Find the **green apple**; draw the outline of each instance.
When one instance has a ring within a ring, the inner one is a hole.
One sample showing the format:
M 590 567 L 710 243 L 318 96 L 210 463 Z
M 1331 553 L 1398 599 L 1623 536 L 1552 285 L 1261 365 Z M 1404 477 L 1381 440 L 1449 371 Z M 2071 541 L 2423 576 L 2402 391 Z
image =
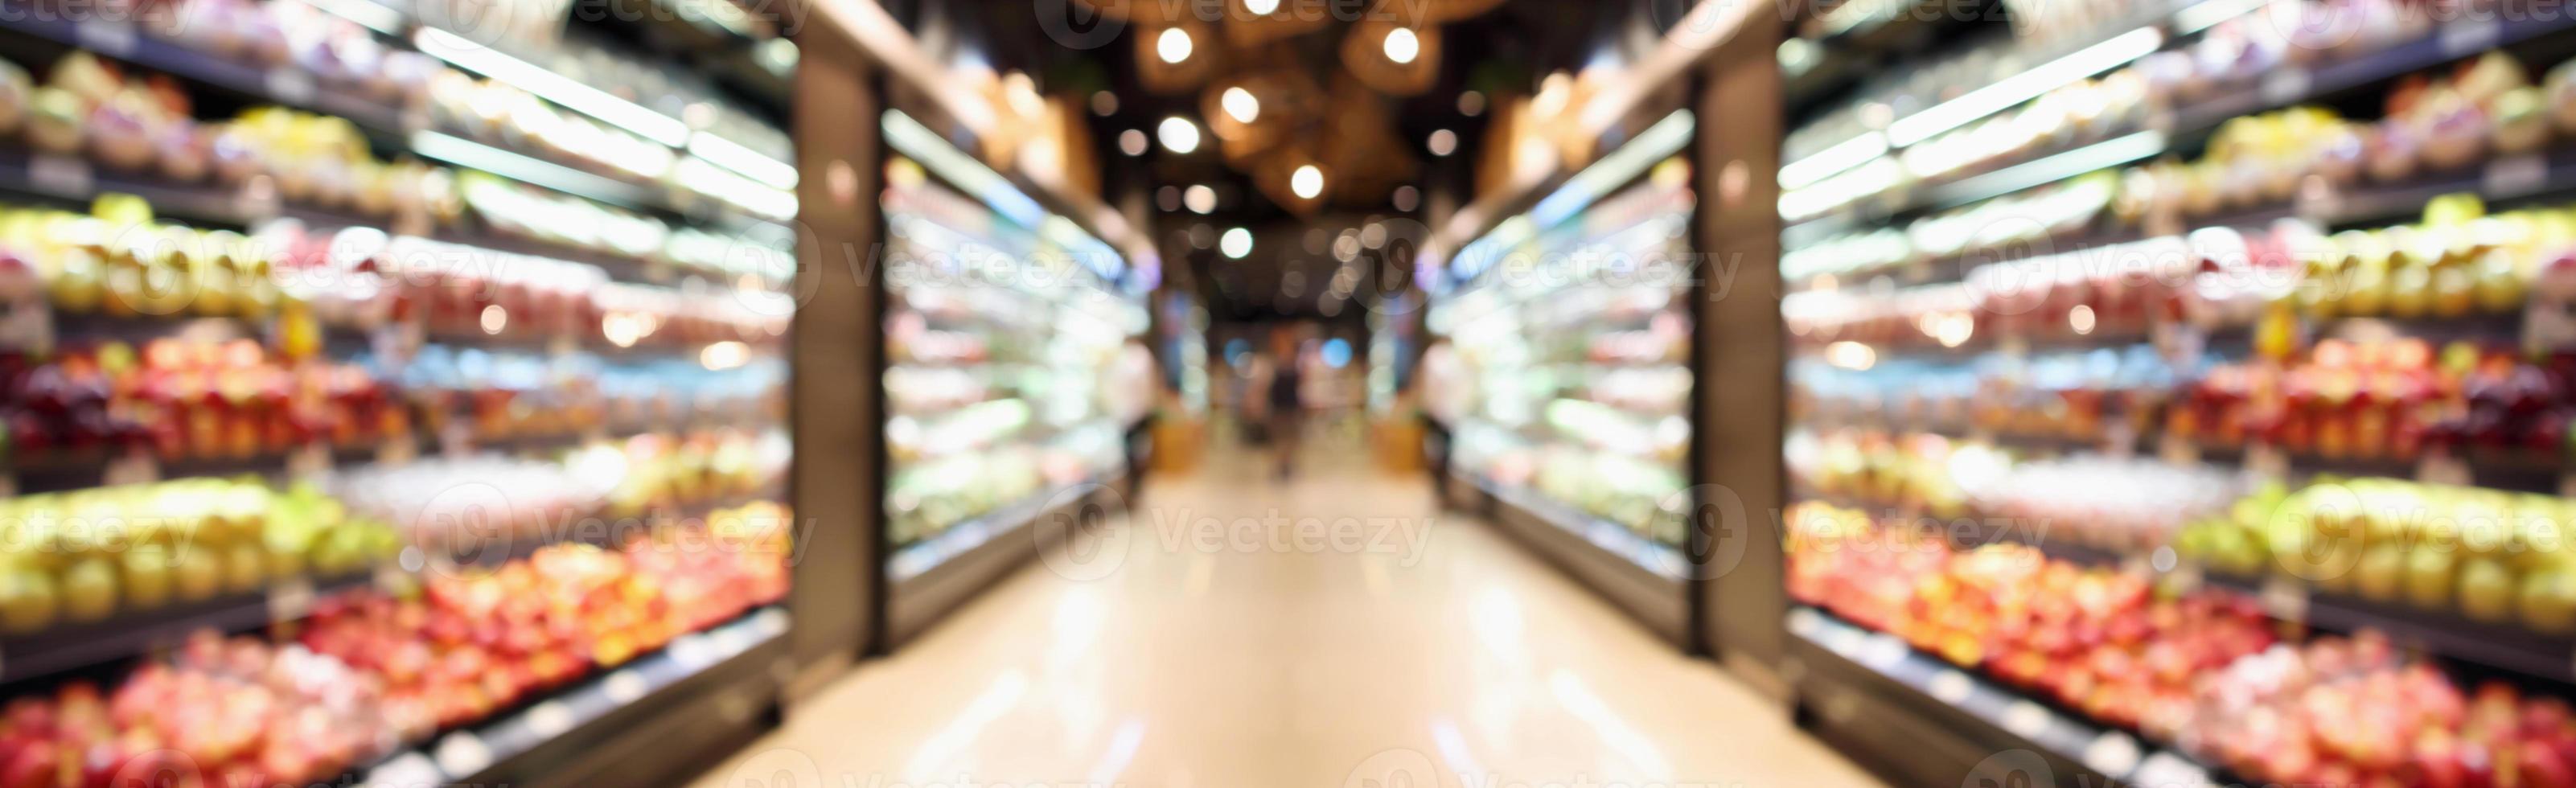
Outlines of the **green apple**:
M 104 620 L 115 611 L 118 598 L 118 586 L 115 569 L 108 561 L 98 558 L 86 558 L 74 562 L 64 570 L 61 579 L 62 610 L 67 620 L 78 622 Z
M 2498 562 L 2486 559 L 2472 559 L 2459 565 L 2459 604 L 2461 611 L 2474 620 L 2489 623 L 2502 623 L 2512 619 L 2517 598 L 2516 584 L 2512 574 Z
M 2576 631 L 2576 573 L 2563 570 L 2548 570 L 2531 574 L 2524 579 L 2520 587 L 2519 610 L 2522 622 L 2531 629 L 2550 634 L 2565 634 Z
M 60 612 L 58 595 L 52 579 L 44 573 L 20 566 L 12 566 L 0 572 L 0 627 L 12 633 L 25 634 L 43 630 L 51 626 Z

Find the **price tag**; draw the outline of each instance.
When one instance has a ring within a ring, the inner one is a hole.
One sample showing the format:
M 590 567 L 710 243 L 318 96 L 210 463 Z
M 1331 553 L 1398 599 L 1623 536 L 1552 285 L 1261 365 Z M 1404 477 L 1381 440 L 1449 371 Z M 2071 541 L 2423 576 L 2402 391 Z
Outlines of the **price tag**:
M 528 728 L 542 738 L 550 739 L 560 736 L 571 729 L 574 723 L 573 715 L 561 702 L 550 700 L 534 705 L 529 709 L 524 718 Z
M 2307 70 L 2293 67 L 2275 68 L 2265 75 L 2259 85 L 2258 93 L 2264 103 L 2274 105 L 2294 103 L 2308 96 L 2312 87 L 2312 77 Z
M 108 462 L 103 475 L 102 484 L 110 486 L 153 483 L 160 480 L 160 474 L 156 459 L 147 451 L 132 451 Z
M 325 443 L 316 441 L 294 450 L 287 458 L 287 470 L 290 477 L 298 481 L 317 482 L 327 481 L 333 470 L 333 458 L 331 448 Z
M 91 166 L 83 159 L 51 154 L 41 154 L 29 158 L 29 178 L 33 186 L 40 190 L 62 197 L 83 198 L 90 196 L 94 190 L 94 181 Z
M 2465 486 L 2473 484 L 2473 472 L 2466 462 L 2444 451 L 2437 451 L 2427 455 L 2418 463 L 2417 480 L 2431 484 Z
M 139 35 L 135 27 L 129 23 L 101 18 L 84 19 L 77 24 L 75 35 L 78 47 L 119 58 L 130 57 L 138 47 Z
M 1962 704 L 1968 699 L 1973 690 L 1974 682 L 1963 673 L 1957 670 L 1946 669 L 1931 678 L 1927 686 L 1927 691 L 1932 697 L 1952 705 Z
M 2035 738 L 2047 730 L 2053 716 L 2045 708 L 2029 700 L 2018 700 L 2007 707 L 1999 720 L 2002 727 L 2025 738 Z
M 432 755 L 440 770 L 459 779 L 479 773 L 491 763 L 490 748 L 472 731 L 460 731 L 451 734 L 440 741 Z
M 418 456 L 418 446 L 416 438 L 406 435 L 388 438 L 378 445 L 376 463 L 392 467 L 406 466 Z
M 2177 594 L 2188 594 L 2198 591 L 2203 583 L 2202 570 L 2198 564 L 2190 562 L 2177 562 L 2173 570 L 2165 575 L 2165 581 L 2170 590 Z
M 47 301 L 40 296 L 15 303 L 0 304 L 0 348 L 37 353 L 47 353 L 53 348 L 55 321 Z
M 1891 670 L 1900 664 L 1910 652 L 1910 648 L 1899 638 L 1882 633 L 1870 636 L 1860 655 L 1860 661 L 1867 666 L 1883 671 Z
M 645 680 L 631 669 L 621 669 L 611 674 L 603 680 L 602 687 L 603 696 L 620 705 L 630 704 L 642 698 L 648 691 L 649 687 Z
M 2244 456 L 2244 472 L 2255 479 L 2284 480 L 2289 476 L 2290 464 L 2288 454 L 2277 447 L 2264 443 L 2256 443 L 2248 446 Z
M 2486 166 L 2481 182 L 2482 190 L 2487 198 L 2517 197 L 2534 193 L 2545 187 L 2549 172 L 2548 163 L 2543 155 L 2526 153 L 2491 160 Z
M 2444 25 L 2437 33 L 2438 46 L 2445 57 L 2455 58 L 2487 51 L 2496 47 L 2502 36 L 2502 20 L 2498 18 L 2462 19 Z
M 416 752 L 401 754 L 367 773 L 366 788 L 416 788 L 442 784 L 446 781 L 429 759 Z
M 2285 622 L 2306 623 L 2310 597 L 2308 587 L 2303 583 L 2288 578 L 2270 577 L 2263 581 L 2258 594 L 2261 606 L 2274 618 Z
M 2096 771 L 2116 778 L 2136 768 L 2141 757 L 2141 753 L 2135 740 L 2123 733 L 2115 731 L 2105 731 L 2094 739 L 2086 748 L 2082 757 L 2085 764 Z
M 296 578 L 281 583 L 270 589 L 267 599 L 271 624 L 302 620 L 309 615 L 314 605 L 316 592 L 310 579 Z
M 295 105 L 310 105 L 316 100 L 317 88 L 313 76 L 302 69 L 290 66 L 274 68 L 267 72 L 264 81 L 271 98 L 280 103 Z

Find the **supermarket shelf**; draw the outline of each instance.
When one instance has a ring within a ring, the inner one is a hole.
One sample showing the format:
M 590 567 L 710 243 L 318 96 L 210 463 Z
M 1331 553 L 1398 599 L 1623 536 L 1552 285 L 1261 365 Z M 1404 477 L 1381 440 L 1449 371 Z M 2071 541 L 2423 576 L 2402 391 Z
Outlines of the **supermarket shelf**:
M 2366 628 L 2386 633 L 2396 646 L 2457 662 L 2565 684 L 2576 684 L 2576 636 L 2546 634 L 2515 625 L 2477 622 L 2451 610 L 2437 610 L 2372 600 L 2348 593 L 2320 589 L 2302 580 L 2278 575 L 2260 578 L 2225 575 L 2175 558 L 2165 549 L 2143 552 L 2097 546 L 2006 527 L 1959 540 L 1955 546 L 1963 550 L 1988 542 L 2022 544 L 2052 558 L 2076 564 L 2154 573 L 2168 585 L 2186 589 L 2204 587 L 2229 590 L 2256 599 L 2270 616 L 2284 623 L 2347 634 Z M 1792 497 L 1860 510 L 1873 516 L 1909 517 L 1914 508 L 1822 493 L 1800 486 Z M 1956 539 L 1962 533 L 1950 528 L 1942 534 Z
M 213 630 L 232 635 L 303 617 L 318 597 L 372 584 L 375 576 L 363 573 L 334 579 L 289 581 L 255 593 L 223 595 L 209 600 L 173 603 L 156 609 L 120 613 L 98 622 L 62 623 L 36 633 L 0 636 L 0 686 L 110 665 L 177 646 L 196 631 Z
M 777 666 L 785 657 L 789 617 L 781 607 L 766 607 L 704 632 L 683 636 L 662 649 L 491 722 L 440 736 L 435 742 L 389 757 L 346 784 L 386 788 L 434 785 L 510 785 L 538 787 L 658 783 L 676 774 L 694 774 L 774 726 L 780 689 Z
M 1803 721 L 1824 738 L 1858 754 L 1900 784 L 1943 785 L 1952 784 L 2198 786 L 2224 783 L 2222 776 L 2182 754 L 2145 743 L 2129 732 L 2106 728 L 2062 712 L 1908 646 L 1894 636 L 1873 633 L 1812 608 L 1796 607 L 1787 614 L 1791 659 L 1802 676 L 1796 693 Z
M 311 71 L 292 65 L 268 68 L 200 52 L 145 33 L 138 24 L 110 19 L 75 20 L 71 13 L 40 13 L 28 8 L 0 19 L 0 30 L 48 40 L 242 95 L 346 118 L 362 128 L 384 133 L 406 127 L 406 119 L 392 108 L 394 102 L 317 80 Z
M 34 457 L 10 457 L 6 464 L 18 495 L 57 492 L 106 486 L 118 459 L 117 453 L 100 446 L 54 452 Z M 248 475 L 281 478 L 292 473 L 298 459 L 295 451 L 283 453 L 264 452 L 238 457 L 202 457 L 153 460 L 154 477 L 161 479 L 244 476 Z M 327 447 L 327 466 L 342 467 L 376 462 L 385 448 L 385 440 L 365 444 Z M 435 442 L 415 433 L 416 453 L 425 454 L 435 450 Z
M 2433 35 L 2315 67 L 2284 65 L 2269 70 L 2255 83 L 2212 87 L 2212 97 L 2178 109 L 2173 116 L 2175 129 L 2210 130 L 2230 119 L 2294 105 L 2306 100 L 2355 89 L 2389 78 L 2430 69 L 2440 64 L 2576 28 L 2576 16 L 2561 14 L 2475 14 L 2443 26 Z
M 1529 492 L 1499 485 L 1478 475 L 1466 475 L 1470 484 L 1491 498 L 1494 510 L 1490 519 L 1545 559 L 1598 591 L 1656 633 L 1683 649 L 1692 648 L 1691 564 L 1678 549 L 1656 543 L 1626 527 L 1596 518 Z
M 2128 134 L 2051 146 L 1874 199 L 1866 199 L 1817 217 L 1791 223 L 1783 237 L 1806 243 L 1849 229 L 1871 226 L 1937 209 L 1955 207 L 2056 182 L 2101 169 L 2157 156 L 2210 132 L 2230 119 L 2293 105 L 2427 69 L 2494 49 L 2576 29 L 2576 16 L 2535 14 L 2508 20 L 2498 15 L 2446 24 L 2429 36 L 2313 68 L 2286 66 L 2267 71 L 2259 82 L 2213 89 L 2211 97 L 2175 109 L 2169 118 L 2150 121 Z M 2369 189 L 2311 216 L 2326 224 L 2337 225 L 2402 217 L 2420 209 L 2426 198 L 2451 191 L 2494 191 L 2490 199 L 2509 199 L 2576 187 L 2576 172 L 2561 172 L 2571 157 L 2552 153 L 2545 186 L 2516 187 L 2530 176 L 2527 164 L 2501 159 L 2471 177 L 2438 179 L 2415 188 Z M 2504 179 L 2475 183 L 2491 173 L 2505 175 Z
M 1032 527 L 1044 518 L 1086 516 L 1104 503 L 1097 494 L 1116 489 L 1125 473 L 1097 476 L 1092 481 L 1040 493 L 949 528 L 932 537 L 892 551 L 886 563 L 886 600 L 882 649 L 889 650 L 919 634 L 961 604 L 1066 535 L 1038 532 Z
M 2334 632 L 2345 633 L 2372 628 L 2388 635 L 2393 645 L 2434 655 L 2458 664 L 2475 665 L 2564 684 L 2576 683 L 2576 637 L 2545 634 L 2509 624 L 2493 624 L 2470 620 L 2456 610 L 2435 610 L 2362 598 L 2356 595 L 2316 589 L 2305 583 L 2286 578 L 2255 579 L 2208 573 L 2196 567 L 2178 569 L 2187 579 L 2256 596 L 2276 619 Z
M 98 166 L 78 157 L 50 155 L 17 149 L 0 151 L 0 189 L 80 205 L 106 193 L 130 194 L 146 199 L 158 216 L 205 224 L 248 229 L 272 219 L 293 219 L 318 230 L 358 227 L 386 228 L 390 223 L 386 218 L 298 205 L 262 205 L 237 188 L 208 183 L 180 183 L 146 173 L 123 172 Z M 531 255 L 598 266 L 616 281 L 670 285 L 686 275 L 671 267 L 631 256 L 510 236 L 479 228 L 438 227 L 428 235 L 430 239 L 499 252 Z

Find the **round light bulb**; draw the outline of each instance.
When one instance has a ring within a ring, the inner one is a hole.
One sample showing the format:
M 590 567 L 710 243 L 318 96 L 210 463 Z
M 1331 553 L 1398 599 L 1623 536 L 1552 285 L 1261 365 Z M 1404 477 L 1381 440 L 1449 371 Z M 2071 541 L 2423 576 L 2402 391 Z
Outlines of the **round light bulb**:
M 1293 193 L 1300 199 L 1314 199 L 1322 193 L 1325 185 L 1324 176 L 1319 167 L 1310 164 L 1298 167 L 1292 174 L 1290 184 Z
M 1261 111 L 1259 99 L 1247 90 L 1239 86 L 1227 88 L 1221 97 L 1221 105 L 1224 112 L 1238 122 L 1248 124 L 1257 120 Z
M 1236 227 L 1226 231 L 1221 238 L 1219 247 L 1222 254 L 1233 259 L 1241 259 L 1249 255 L 1253 248 L 1253 236 L 1246 228 Z
M 1177 64 L 1189 59 L 1194 49 L 1194 42 L 1189 34 L 1180 27 L 1166 28 L 1158 37 L 1156 43 L 1157 54 L 1166 64 Z
M 1398 64 L 1410 64 L 1419 56 L 1420 42 L 1416 33 L 1409 28 L 1398 27 L 1389 32 L 1383 41 L 1383 50 L 1388 59 Z
M 1187 119 L 1175 116 L 1164 119 L 1158 127 L 1158 136 L 1164 147 L 1175 153 L 1182 154 L 1192 153 L 1199 147 L 1201 136 L 1198 127 Z

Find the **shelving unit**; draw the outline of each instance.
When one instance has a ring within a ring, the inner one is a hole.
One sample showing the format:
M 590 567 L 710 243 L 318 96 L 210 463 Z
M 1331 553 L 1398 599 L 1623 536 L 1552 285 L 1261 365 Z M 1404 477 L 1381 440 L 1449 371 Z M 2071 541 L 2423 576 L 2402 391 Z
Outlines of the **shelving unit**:
M 123 554 L 66 546 L 69 556 L 8 555 L 4 592 L 16 607 L 0 644 L 0 681 L 12 703 L 55 703 L 93 687 L 110 696 L 172 671 L 205 670 L 189 653 L 207 632 L 264 659 L 303 643 L 294 656 L 370 676 L 306 637 L 333 626 L 401 628 L 360 609 L 422 584 L 492 581 L 539 563 L 602 559 L 656 587 L 672 577 L 734 571 L 726 594 L 761 594 L 739 569 L 628 560 L 620 544 L 685 528 L 736 538 L 745 518 L 788 495 L 783 477 L 729 487 L 744 474 L 785 471 L 787 448 L 753 458 L 753 436 L 783 427 L 785 311 L 756 327 L 699 304 L 788 303 L 794 165 L 674 118 L 673 161 L 725 172 L 743 206 L 703 193 L 708 177 L 626 175 L 514 135 L 474 135 L 411 96 L 213 49 L 201 38 L 162 37 L 135 23 L 24 10 L 0 21 L 0 34 L 22 66 L 50 79 L 56 56 L 81 52 L 186 95 L 196 118 L 274 104 L 345 121 L 367 166 L 421 164 L 485 172 L 590 221 L 604 212 L 763 250 L 776 270 L 738 271 L 679 258 L 673 249 L 561 244 L 459 211 L 455 216 L 280 196 L 265 167 L 337 155 L 339 151 L 268 149 L 248 181 L 170 178 L 161 147 L 141 171 L 109 166 L 94 137 L 50 153 L 19 133 L 0 141 L 0 194 L 29 221 L 96 222 L 104 231 L 165 232 L 188 238 L 290 239 L 286 221 L 317 234 L 372 229 L 405 243 L 427 240 L 476 278 L 453 305 L 391 268 L 267 288 L 273 303 L 229 309 L 190 301 L 177 314 L 120 316 L 37 287 L 31 299 L 5 305 L 13 388 L 33 369 L 73 380 L 67 399 L 132 421 L 82 426 L 58 447 L 12 439 L 5 466 L 12 505 L 57 504 L 78 517 L 193 518 L 141 538 L 205 539 L 194 561 L 222 561 L 226 594 L 120 598 L 105 618 L 29 627 L 29 599 L 94 593 L 48 574 L 107 567 L 109 583 L 142 584 L 155 575 Z M 473 688 L 508 702 L 443 724 L 428 737 L 365 743 L 353 764 L 323 759 L 317 778 L 352 784 L 500 783 L 562 786 L 661 780 L 702 767 L 775 724 L 792 632 L 783 599 L 705 602 L 694 621 L 730 620 L 630 657 L 612 647 L 545 641 L 559 678 Z M 334 480 L 470 458 L 561 454 L 610 441 L 619 447 L 590 452 L 584 483 L 601 485 L 594 507 L 518 503 L 547 521 L 453 556 L 443 553 L 426 504 L 397 531 L 400 553 L 370 554 L 359 572 L 294 571 L 305 544 L 279 530 L 310 527 L 312 544 L 376 516 Z M 442 70 L 458 66 L 413 49 L 426 27 L 405 8 L 346 0 L 311 4 L 365 26 L 367 42 Z M 248 292 L 298 251 L 238 241 L 239 262 L 191 250 L 182 259 L 137 261 L 206 283 L 220 264 Z M 268 491 L 259 508 L 211 515 L 159 511 L 174 496 L 213 493 L 123 486 L 167 478 Z M 699 461 L 692 471 L 647 445 L 723 431 L 733 442 L 696 444 L 734 466 Z M 28 412 L 56 405 L 14 388 L 0 397 L 12 431 L 77 420 Z M 69 282 L 61 259 L 77 247 L 18 248 L 42 285 Z M 703 97 L 757 141 L 787 139 L 725 96 Z M 341 314 L 341 300 L 400 290 L 408 308 L 379 315 Z M 522 278 L 530 272 L 579 272 L 587 284 L 560 302 Z M 545 95 L 535 107 L 610 129 L 620 122 Z M 393 698 L 363 694 L 366 714 L 389 721 L 406 713 Z M 661 62 L 720 54 L 640 49 L 621 56 Z M 507 79 L 566 81 L 542 65 L 525 63 Z M 12 233 L 13 246 L 55 237 L 50 225 Z M 98 288 L 116 304 L 109 267 L 130 264 L 108 254 Z M 178 348 L 185 366 L 163 366 L 154 349 Z M 200 522 L 230 518 L 250 541 Z M 757 96 L 748 104 L 785 111 L 779 96 Z M 493 677 L 531 667 L 492 662 Z
M 1111 242 L 1077 201 L 1004 174 L 934 133 L 912 111 L 936 119 L 936 108 L 897 106 L 882 115 L 884 190 L 877 198 L 887 261 L 870 273 L 883 337 L 882 363 L 869 371 L 884 398 L 869 424 L 884 452 L 872 487 L 880 549 L 877 651 L 898 648 L 1013 569 L 1064 541 L 1103 510 L 1125 507 L 1138 427 L 1152 416 L 1154 375 L 1145 337 L 1151 324 L 1145 301 L 1153 283 L 1130 252 L 1137 245 Z
M 2480 621 L 2462 611 L 2442 562 L 2443 606 L 2362 597 L 2348 574 L 2311 582 L 2271 564 L 2274 549 L 2364 550 L 2307 532 L 2304 486 L 2346 478 L 2421 480 L 2436 518 L 2454 496 L 2535 513 L 2566 504 L 2565 442 L 2526 448 L 2522 426 L 2496 430 L 2458 420 L 2490 411 L 2487 375 L 2557 381 L 2549 366 L 2567 350 L 2535 326 L 2543 301 L 2509 313 L 2492 306 L 2417 315 L 2297 290 L 2377 263 L 2357 246 L 2289 247 L 2283 290 L 2226 291 L 2227 253 L 2186 246 L 2184 236 L 2206 229 L 2237 230 L 2263 255 L 2292 220 L 2335 242 L 2514 225 L 2576 195 L 2576 159 L 2562 130 L 2528 153 L 2487 152 L 2463 167 L 2418 166 L 2406 177 L 2335 181 L 2309 174 L 2291 199 L 2239 200 L 2214 211 L 2115 217 L 2119 200 L 2142 200 L 2139 175 L 2107 180 L 2099 171 L 2200 157 L 2225 124 L 2251 114 L 2323 103 L 2345 114 L 2378 111 L 2376 94 L 2418 74 L 2444 78 L 2498 50 L 2533 83 L 2576 51 L 2576 20 L 2502 15 L 2443 19 L 2379 45 L 2300 53 L 2161 105 L 2107 107 L 2099 123 L 1933 179 L 1900 184 L 1841 209 L 1783 223 L 1789 253 L 1880 230 L 1980 231 L 1989 238 L 1948 253 L 1949 236 L 1809 256 L 1784 277 L 1790 352 L 1789 562 L 1792 697 L 1804 724 L 1901 783 L 2028 779 L 2033 784 L 2191 785 L 2303 780 L 2198 737 L 2227 723 L 2202 714 L 2133 729 L 2100 721 L 2154 702 L 2109 692 L 2057 704 L 2065 688 L 2005 678 L 2030 669 L 2083 672 L 2140 650 L 2198 648 L 2223 631 L 2159 623 L 2134 640 L 2055 653 L 2002 633 L 1975 644 L 1907 645 L 1978 629 L 1977 606 L 2074 577 L 2146 583 L 2161 605 L 2200 605 L 2252 616 L 2287 646 L 2192 667 L 2185 676 L 2208 687 L 2255 659 L 2288 660 L 2385 641 L 2399 654 L 2383 676 L 2429 664 L 2459 697 L 2486 681 L 2527 698 L 2569 699 L 2576 641 L 2529 621 L 2546 607 L 2546 564 L 2510 570 L 2506 621 Z M 2101 42 L 2152 29 L 2161 43 L 2097 70 L 2047 77 L 2051 84 L 2173 64 L 2161 59 L 2246 39 L 2226 18 L 2300 12 L 2301 0 L 2183 4 L 2147 21 L 2109 24 L 2082 39 Z M 1890 599 L 1814 595 L 1850 589 L 1837 567 L 1873 566 L 1799 541 L 1829 539 L 1838 526 L 1920 536 L 1935 545 L 1884 570 L 1925 573 Z M 2180 284 L 2129 305 L 2120 290 L 2053 267 L 2181 251 Z M 2126 489 L 2117 469 L 2156 466 L 2225 481 L 2214 514 L 2186 483 L 2159 478 L 2146 498 L 2040 488 L 2016 471 L 2096 474 L 2046 477 L 2054 487 Z M 2029 227 L 1931 228 L 1925 218 L 1963 221 L 1998 198 L 2078 210 L 2059 189 L 2108 184 L 2112 198 L 2093 211 L 1988 211 L 1989 222 L 2028 222 Z M 2463 258 L 2513 261 L 2486 281 L 2519 294 L 2543 279 L 2552 251 L 2507 244 L 2464 248 Z M 2068 276 L 2034 291 L 2027 317 L 2017 302 L 1958 300 L 1956 319 L 1930 299 L 2004 282 L 2013 273 Z M 1782 171 L 1790 192 L 1875 164 L 1854 156 L 1829 174 L 1822 156 Z M 1944 584 L 1982 584 L 1937 620 L 1904 607 Z M 2229 574 L 2240 526 L 2268 572 Z M 2561 410 L 2565 398 L 2544 386 L 2514 414 Z M 1884 108 L 1896 91 L 1863 85 L 1849 103 Z M 2429 348 L 2425 390 L 2389 387 L 2418 377 L 2410 354 Z M 2026 109 L 1999 101 L 1957 129 Z M 2364 385 L 2314 387 L 2350 369 Z M 2287 498 L 2264 497 L 2265 480 L 2289 484 Z M 1813 204 L 1813 195 L 1791 195 L 1780 209 Z M 1856 623 L 1889 617 L 1886 634 Z M 2412 714 L 2397 706 L 2354 713 Z
M 1700 312 L 1691 230 L 1698 206 L 1687 151 L 1696 116 L 1684 109 L 1642 120 L 1627 142 L 1523 199 L 1491 202 L 1492 223 L 1463 238 L 1439 280 L 1427 285 L 1430 306 L 1423 319 L 1432 344 L 1424 362 L 1425 414 L 1441 444 L 1434 468 L 1453 504 L 1465 503 L 1682 649 L 1698 649 L 1694 585 L 1692 463 L 1701 447 L 1691 414 L 1695 351 L 1690 329 Z M 1587 269 L 1564 260 L 1618 260 Z

